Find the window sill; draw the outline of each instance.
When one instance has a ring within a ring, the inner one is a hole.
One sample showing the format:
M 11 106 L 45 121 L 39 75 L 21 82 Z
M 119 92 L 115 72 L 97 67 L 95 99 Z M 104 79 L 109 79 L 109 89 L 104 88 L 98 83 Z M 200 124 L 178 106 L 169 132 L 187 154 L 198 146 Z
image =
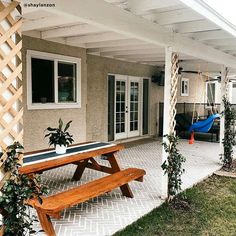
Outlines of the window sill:
M 71 103 L 61 104 L 56 104 L 52 103 L 44 104 L 37 103 L 39 104 L 33 104 L 27 105 L 28 110 L 40 110 L 57 109 L 70 109 L 81 108 L 81 104 L 79 103 L 75 103 L 69 104 Z

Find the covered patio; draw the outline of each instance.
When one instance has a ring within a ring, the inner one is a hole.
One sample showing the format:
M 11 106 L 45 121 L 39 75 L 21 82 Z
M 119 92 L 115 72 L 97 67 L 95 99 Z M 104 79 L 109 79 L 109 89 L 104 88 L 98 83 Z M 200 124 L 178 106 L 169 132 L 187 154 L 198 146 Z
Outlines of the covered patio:
M 64 210 L 60 220 L 53 219 L 53 225 L 57 234 L 61 236 L 74 235 L 111 235 L 139 218 L 161 204 L 167 196 L 167 178 L 160 165 L 167 160 L 167 155 L 161 144 L 163 140 L 155 137 L 174 133 L 176 124 L 175 118 L 177 103 L 206 104 L 201 115 L 205 115 L 210 109 L 208 98 L 219 106 L 219 113 L 223 111 L 222 97 L 227 95 L 231 98 L 236 72 L 235 28 L 210 8 L 203 1 L 183 0 L 72 0 L 68 1 L 56 0 L 54 4 L 48 4 L 48 0 L 41 0 L 39 6 L 37 0 L 23 1 L 21 13 L 18 1 L 8 1 L 0 2 L 1 14 L 1 47 L 0 51 L 1 83 L 0 105 L 1 109 L 0 126 L 0 144 L 4 149 L 14 141 L 22 142 L 27 152 L 48 148 L 48 144 L 43 132 L 48 127 L 54 127 L 60 117 L 65 121 L 73 120 L 71 130 L 76 144 L 93 140 L 112 143 L 117 143 L 146 138 L 147 141 L 141 144 L 126 144 L 126 148 L 116 154 L 122 168 L 135 167 L 145 169 L 144 183 L 133 181 L 130 185 L 134 194 L 134 199 L 123 197 L 118 189 Z M 222 151 L 222 141 L 224 137 L 224 118 L 220 119 L 220 139 L 218 143 L 196 141 L 194 145 L 189 145 L 187 140 L 180 140 L 179 150 L 187 159 L 184 167 L 186 171 L 183 175 L 183 189 L 188 188 L 212 174 L 220 168 L 219 155 Z M 42 174 L 44 183 L 49 186 L 50 194 L 57 193 L 102 177 L 101 173 L 86 169 L 83 178 L 79 181 L 70 181 L 76 166 L 69 165 L 47 171 Z M 214 84 L 214 96 L 198 92 L 208 88 L 208 83 Z M 158 105 L 163 104 L 162 118 L 163 128 L 160 133 L 160 111 Z M 204 76 L 201 81 L 196 79 L 196 74 Z M 107 161 L 100 158 L 100 162 L 106 165 Z M 36 229 L 40 229 L 40 225 L 35 225 Z M 196 110 L 190 110 L 193 115 Z
M 161 159 L 162 149 L 160 140 L 150 140 L 144 140 L 142 144 L 135 142 L 125 144 L 126 149 L 118 153 L 118 160 L 123 168 L 136 167 L 145 169 L 147 173 L 142 184 L 136 181 L 130 184 L 134 194 L 134 199 L 124 197 L 118 189 L 72 208 L 63 211 L 61 220 L 53 220 L 53 224 L 58 236 L 65 236 L 90 236 L 95 235 L 100 236 L 111 235 L 127 226 L 163 203 L 161 196 L 161 178 L 162 180 Z M 184 167 L 186 171 L 183 175 L 183 189 L 188 188 L 206 178 L 221 167 L 219 160 L 219 143 L 198 142 L 190 146 L 186 140 L 180 140 L 180 151 L 187 159 Z M 74 164 L 68 166 L 46 172 L 43 175 L 43 182 L 50 187 L 50 194 L 62 191 L 70 188 L 90 181 L 99 178 L 104 174 L 90 170 L 86 170 L 81 180 L 77 182 L 71 181 L 75 168 Z M 35 225 L 36 229 L 40 229 L 40 225 Z M 100 160 L 105 165 L 107 161 Z

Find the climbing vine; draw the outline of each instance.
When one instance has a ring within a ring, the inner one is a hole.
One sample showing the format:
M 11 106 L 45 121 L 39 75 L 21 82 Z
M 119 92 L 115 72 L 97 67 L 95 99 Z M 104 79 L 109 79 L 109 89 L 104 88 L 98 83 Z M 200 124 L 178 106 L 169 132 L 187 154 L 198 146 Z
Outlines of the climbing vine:
M 234 129 L 236 117 L 236 112 L 232 105 L 229 101 L 227 97 L 224 96 L 223 98 L 224 110 L 223 114 L 225 119 L 224 122 L 224 134 L 223 145 L 224 153 L 219 156 L 221 156 L 221 160 L 223 163 L 223 168 L 228 169 L 228 170 L 232 168 L 233 158 L 233 146 L 236 145 L 235 137 L 236 133 Z
M 46 189 L 41 185 L 41 181 L 39 176 L 32 176 L 30 177 L 27 175 L 19 173 L 21 151 L 23 150 L 23 146 L 20 143 L 16 142 L 12 145 L 8 146 L 6 150 L 7 158 L 3 164 L 3 168 L 5 172 L 11 172 L 11 177 L 5 183 L 1 190 L 0 203 L 0 212 L 3 216 L 2 220 L 1 225 L 4 229 L 4 236 L 19 236 L 28 235 L 35 232 L 32 227 L 33 223 L 36 219 L 31 214 L 29 206 L 26 204 L 27 200 L 31 198 L 36 197 L 41 201 L 40 195 L 46 193 Z
M 164 162 L 161 167 L 168 176 L 168 199 L 169 201 L 173 199 L 173 198 L 181 189 L 182 180 L 181 177 L 185 170 L 183 168 L 183 163 L 184 163 L 186 159 L 183 155 L 179 153 L 179 151 L 177 147 L 179 138 L 174 134 L 170 134 L 172 135 L 165 135 L 166 141 L 162 144 L 166 153 L 168 153 L 167 161 Z

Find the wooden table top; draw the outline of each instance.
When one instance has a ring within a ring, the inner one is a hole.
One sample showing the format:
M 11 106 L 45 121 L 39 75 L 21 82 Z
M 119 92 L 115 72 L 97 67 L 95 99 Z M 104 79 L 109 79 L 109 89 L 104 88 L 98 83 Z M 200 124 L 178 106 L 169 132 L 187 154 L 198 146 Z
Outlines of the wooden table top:
M 94 157 L 119 151 L 123 149 L 123 146 L 115 144 L 104 142 L 86 142 L 88 143 L 76 144 L 71 146 L 67 148 L 67 152 L 64 154 L 57 154 L 54 149 L 47 149 L 26 153 L 24 155 L 22 168 L 21 166 L 20 171 L 22 173 L 28 174 L 46 170 L 54 168 L 79 161 Z

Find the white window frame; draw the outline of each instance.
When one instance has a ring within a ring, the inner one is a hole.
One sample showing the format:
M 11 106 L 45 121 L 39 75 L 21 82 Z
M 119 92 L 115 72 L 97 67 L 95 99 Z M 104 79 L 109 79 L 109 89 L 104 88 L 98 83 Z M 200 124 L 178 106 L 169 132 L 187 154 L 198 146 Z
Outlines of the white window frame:
M 181 78 L 181 87 L 180 92 L 181 90 L 181 96 L 189 96 L 189 79 L 187 78 Z M 182 82 L 187 83 L 187 92 L 184 92 L 183 94 L 182 89 Z
M 27 106 L 29 110 L 46 109 L 58 109 L 77 108 L 81 108 L 81 59 L 79 58 L 67 56 L 56 54 L 43 52 L 31 50 L 27 50 L 26 61 L 27 59 Z M 54 62 L 54 94 L 55 102 L 53 103 L 32 103 L 32 72 L 31 59 L 33 58 L 49 60 L 55 61 Z M 58 68 L 58 62 L 65 62 L 72 63 L 76 64 L 76 102 L 60 103 L 58 101 L 58 72 L 57 74 Z
M 208 104 L 208 90 L 207 87 L 208 89 L 208 84 L 215 84 L 215 95 L 214 93 L 215 101 L 212 103 L 216 104 L 217 102 L 217 83 L 219 82 L 215 81 L 206 81 L 206 91 L 205 89 L 206 93 L 205 92 L 206 96 L 206 106 L 207 108 L 211 108 L 211 104 Z

